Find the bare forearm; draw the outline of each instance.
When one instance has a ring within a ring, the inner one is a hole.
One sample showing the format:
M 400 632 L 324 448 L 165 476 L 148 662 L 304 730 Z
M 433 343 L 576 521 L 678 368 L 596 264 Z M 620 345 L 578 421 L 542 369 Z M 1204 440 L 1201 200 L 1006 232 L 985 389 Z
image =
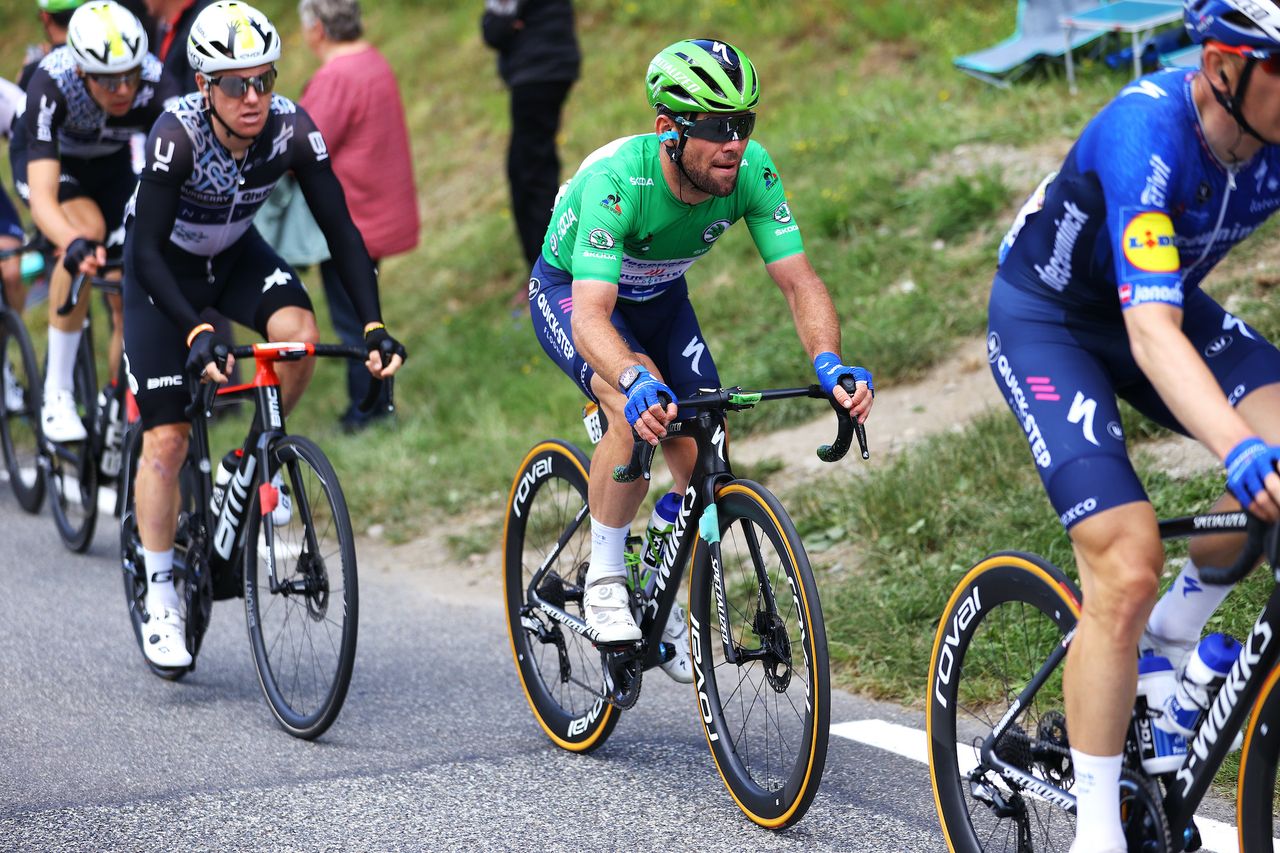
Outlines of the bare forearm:
M 43 159 L 30 162 L 28 166 L 28 180 L 32 218 L 42 233 L 62 250 L 79 235 L 63 212 L 58 201 L 58 192 L 61 167 L 58 160 Z
M 628 367 L 637 363 L 637 359 L 610 321 L 608 316 L 575 309 L 572 320 L 572 328 L 575 345 L 585 361 L 611 387 L 616 386 L 619 375 Z

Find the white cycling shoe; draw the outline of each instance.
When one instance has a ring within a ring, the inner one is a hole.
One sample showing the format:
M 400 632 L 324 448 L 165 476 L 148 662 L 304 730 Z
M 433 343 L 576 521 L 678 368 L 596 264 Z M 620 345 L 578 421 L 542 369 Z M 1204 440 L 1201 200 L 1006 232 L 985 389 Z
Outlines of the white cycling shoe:
M 192 658 L 185 644 L 185 622 L 179 612 L 162 607 L 157 613 L 150 614 L 147 622 L 142 625 L 143 643 L 144 652 L 148 660 L 154 665 L 167 668 L 178 668 L 191 666 Z
M 47 440 L 57 443 L 85 441 L 87 433 L 77 411 L 74 395 L 70 391 L 58 390 L 44 400 L 41 417 L 42 432 Z
M 288 526 L 292 517 L 292 500 L 288 490 L 284 485 L 283 471 L 277 471 L 271 481 L 271 485 L 276 489 L 278 498 L 276 507 L 272 511 L 272 521 L 278 527 Z
M 625 582 L 619 577 L 590 585 L 584 595 L 585 619 L 589 627 L 596 632 L 596 642 L 608 644 L 634 642 L 642 637 L 631 610 L 630 597 Z
M 17 414 L 25 412 L 26 405 L 23 390 L 19 384 L 10 363 L 6 360 L 3 366 L 3 382 L 4 404 L 6 411 Z
M 693 679 L 693 669 L 690 657 L 687 621 L 684 610 L 677 602 L 672 608 L 662 634 L 662 641 L 671 644 L 675 650 L 672 658 L 661 664 L 663 671 L 674 680 L 680 683 L 691 683 Z

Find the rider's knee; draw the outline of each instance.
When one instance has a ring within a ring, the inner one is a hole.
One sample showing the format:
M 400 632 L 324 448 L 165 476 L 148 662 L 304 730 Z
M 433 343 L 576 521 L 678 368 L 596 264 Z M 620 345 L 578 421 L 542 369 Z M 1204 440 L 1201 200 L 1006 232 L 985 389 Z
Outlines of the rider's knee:
M 297 310 L 283 310 L 275 314 L 269 322 L 271 336 L 273 340 L 282 341 L 293 341 L 307 343 L 317 343 L 320 339 L 320 334 L 314 313 L 299 309 Z
M 188 435 L 185 425 L 172 424 L 160 426 L 147 430 L 144 436 L 141 464 L 149 468 L 164 480 L 176 479 L 186 454 L 188 441 Z

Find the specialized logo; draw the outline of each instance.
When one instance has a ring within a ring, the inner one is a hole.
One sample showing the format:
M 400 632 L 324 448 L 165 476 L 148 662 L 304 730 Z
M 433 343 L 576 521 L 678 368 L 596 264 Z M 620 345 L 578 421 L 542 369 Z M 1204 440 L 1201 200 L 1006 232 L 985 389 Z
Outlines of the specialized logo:
M 702 235 L 702 239 L 708 244 L 713 243 L 731 226 L 731 221 L 722 219 L 714 222 L 705 229 Z
M 616 194 L 610 194 L 600 201 L 600 205 L 605 208 L 610 210 L 616 214 L 621 214 L 621 204 L 620 206 L 621 197 Z
M 1174 231 L 1172 222 L 1167 214 L 1158 212 L 1142 212 L 1133 217 L 1125 227 L 1122 238 L 1124 256 L 1131 265 L 1142 271 L 1160 273 L 1177 271 L 1179 267 L 1179 257 L 1174 241 Z
M 1078 391 L 1073 401 L 1067 416 L 1068 423 L 1082 424 L 1083 435 L 1087 441 L 1096 446 L 1100 445 L 1094 434 L 1093 421 L 1097 406 L 1095 399 L 1084 397 L 1083 393 Z
M 265 278 L 261 292 L 265 292 L 275 286 L 283 286 L 293 279 L 292 274 L 277 267 L 274 272 Z
M 1248 516 L 1243 512 L 1195 516 L 1193 520 L 1193 527 L 1198 530 L 1203 529 L 1233 528 L 1242 527 L 1246 524 Z
M 1122 90 L 1121 97 L 1133 94 L 1141 94 L 1157 100 L 1167 96 L 1167 92 L 1151 81 L 1144 79 Z
M 612 249 L 615 245 L 615 239 L 609 232 L 603 229 L 598 228 L 592 230 L 588 236 L 589 245 L 597 249 Z
M 1075 245 L 1090 216 L 1073 203 L 1069 201 L 1064 203 L 1063 216 L 1053 221 L 1057 227 L 1052 255 L 1047 265 L 1043 266 L 1036 264 L 1034 268 L 1043 283 L 1059 292 L 1063 291 L 1069 283 L 1072 275 L 1072 256 Z
M 771 189 L 774 184 L 777 183 L 780 178 L 777 172 L 769 167 L 767 166 L 762 169 L 762 176 L 764 184 L 766 190 Z
M 705 343 L 695 336 L 689 342 L 682 352 L 683 356 L 689 358 L 692 371 L 697 375 L 701 376 L 700 365 L 700 360 L 706 349 Z
M 988 334 L 987 342 L 988 359 L 989 363 L 994 363 L 1001 353 L 1001 341 L 998 333 L 993 331 Z
M 1206 358 L 1214 358 L 1227 350 L 1233 342 L 1233 337 L 1228 334 L 1223 334 L 1210 341 L 1204 348 L 1203 353 Z
M 775 210 L 773 214 L 774 221 L 784 224 L 791 222 L 792 218 L 788 203 L 782 202 Z
M 1167 204 L 1167 192 L 1171 169 L 1158 154 L 1152 154 L 1149 160 L 1151 171 L 1147 177 L 1145 187 L 1139 199 L 1144 206 L 1159 208 L 1164 208 Z

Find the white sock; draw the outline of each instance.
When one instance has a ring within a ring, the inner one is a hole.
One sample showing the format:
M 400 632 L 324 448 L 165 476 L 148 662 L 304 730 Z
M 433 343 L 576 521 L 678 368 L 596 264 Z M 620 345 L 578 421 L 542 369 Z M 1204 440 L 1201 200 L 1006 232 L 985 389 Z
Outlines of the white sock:
M 143 548 L 144 564 L 148 580 L 146 596 L 146 608 L 149 614 L 158 612 L 163 609 L 178 610 L 179 602 L 172 578 L 173 548 L 160 552 L 151 551 Z
M 1200 579 L 1199 568 L 1188 558 L 1177 578 L 1155 605 L 1147 623 L 1150 633 L 1160 638 L 1192 644 L 1198 641 L 1211 615 L 1230 592 L 1233 586 L 1206 585 Z
M 50 326 L 48 330 L 48 359 L 44 390 L 47 399 L 58 391 L 72 391 L 74 387 L 73 382 L 73 371 L 76 352 L 82 331 L 65 332 Z
M 588 587 L 607 578 L 625 579 L 626 573 L 624 558 L 625 542 L 630 525 L 618 528 L 610 527 L 592 519 L 592 547 L 589 567 L 586 578 L 586 583 Z
M 1100 851 L 1125 850 L 1127 846 L 1120 819 L 1119 800 L 1119 784 L 1122 756 L 1093 756 L 1071 748 L 1075 781 L 1073 792 L 1077 799 L 1077 826 L 1075 840 L 1071 848 L 1072 853 L 1096 853 Z

